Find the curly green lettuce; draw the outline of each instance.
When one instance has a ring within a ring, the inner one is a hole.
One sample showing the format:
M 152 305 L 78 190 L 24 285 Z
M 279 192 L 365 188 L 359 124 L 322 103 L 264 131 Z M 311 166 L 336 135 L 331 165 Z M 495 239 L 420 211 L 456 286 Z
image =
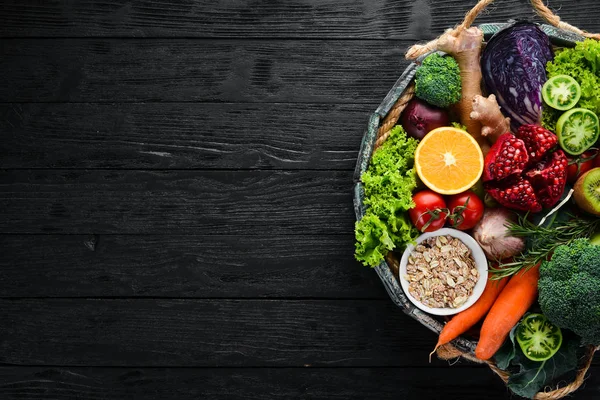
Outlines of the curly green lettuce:
M 388 252 L 398 247 L 403 248 L 407 243 L 412 242 L 418 233 L 408 218 L 407 210 L 413 207 L 412 192 L 417 184 L 414 166 L 414 153 L 418 143 L 415 139 L 408 137 L 401 126 L 396 126 L 391 130 L 390 135 L 383 145 L 374 153 L 368 169 L 361 177 L 365 192 L 364 204 L 368 207 L 364 216 L 355 226 L 356 247 L 355 252 L 356 259 L 367 266 L 375 267 L 382 261 Z
M 452 126 L 457 129 L 462 129 L 460 130 L 468 131 L 467 127 L 464 125 L 458 122 L 451 122 L 451 126 Z
M 585 108 L 594 112 L 600 115 L 600 42 L 592 39 L 587 39 L 582 42 L 578 42 L 574 48 L 565 49 L 558 51 L 553 60 L 547 63 L 546 68 L 548 75 L 548 79 L 558 75 L 568 75 L 575 79 L 579 84 L 581 88 L 581 97 L 575 107 Z M 556 132 L 556 123 L 562 112 L 555 110 L 550 107 L 544 107 L 542 115 L 542 126 L 551 131 Z

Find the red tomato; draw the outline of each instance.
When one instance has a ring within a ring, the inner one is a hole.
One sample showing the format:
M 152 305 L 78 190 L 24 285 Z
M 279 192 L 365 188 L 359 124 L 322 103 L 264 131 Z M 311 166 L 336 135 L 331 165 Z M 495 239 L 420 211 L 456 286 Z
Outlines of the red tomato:
M 408 211 L 411 220 L 414 226 L 421 232 L 432 232 L 444 226 L 448 211 L 443 196 L 430 190 L 423 190 L 413 195 L 413 200 L 416 206 Z
M 594 155 L 597 153 L 591 151 L 587 151 L 582 154 L 578 156 L 568 156 L 569 164 L 567 170 L 567 182 L 571 183 L 571 184 L 576 182 L 577 178 L 598 164 L 600 167 L 600 157 Z
M 480 219 L 482 218 L 484 210 L 484 205 L 481 199 L 472 191 L 465 191 L 465 192 L 458 194 L 449 197 L 448 203 L 448 207 L 450 211 L 448 218 L 453 227 L 460 230 L 467 230 L 473 228 Z

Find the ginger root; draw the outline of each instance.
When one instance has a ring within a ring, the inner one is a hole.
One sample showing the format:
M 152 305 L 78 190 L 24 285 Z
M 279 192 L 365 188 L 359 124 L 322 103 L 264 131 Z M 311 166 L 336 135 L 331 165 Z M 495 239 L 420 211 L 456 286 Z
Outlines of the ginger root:
M 471 27 L 467 29 L 448 31 L 441 36 L 437 43 L 437 49 L 449 54 L 453 56 L 459 65 L 461 77 L 462 89 L 462 98 L 458 104 L 458 108 L 460 117 L 460 122 L 467 127 L 467 131 L 474 137 L 479 144 L 484 155 L 489 151 L 490 146 L 486 137 L 482 136 L 481 129 L 481 123 L 477 120 L 471 118 L 470 114 L 474 97 L 478 95 L 481 96 L 481 89 L 482 75 L 480 67 L 480 56 L 483 39 L 483 33 L 478 27 Z
M 482 124 L 481 134 L 489 140 L 492 144 L 496 142 L 499 136 L 510 131 L 510 118 L 506 117 L 501 113 L 500 108 L 493 93 L 486 98 L 480 95 L 474 96 L 472 103 L 472 110 L 470 114 L 471 119 L 478 121 Z

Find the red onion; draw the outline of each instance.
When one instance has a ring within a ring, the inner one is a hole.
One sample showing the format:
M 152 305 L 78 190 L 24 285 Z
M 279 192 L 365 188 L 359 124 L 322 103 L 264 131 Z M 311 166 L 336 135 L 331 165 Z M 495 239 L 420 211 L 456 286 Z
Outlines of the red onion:
M 450 125 L 449 113 L 444 109 L 431 105 L 424 101 L 414 97 L 408 104 L 400 117 L 400 122 L 408 135 L 416 139 L 420 140 L 430 131 L 436 128 Z

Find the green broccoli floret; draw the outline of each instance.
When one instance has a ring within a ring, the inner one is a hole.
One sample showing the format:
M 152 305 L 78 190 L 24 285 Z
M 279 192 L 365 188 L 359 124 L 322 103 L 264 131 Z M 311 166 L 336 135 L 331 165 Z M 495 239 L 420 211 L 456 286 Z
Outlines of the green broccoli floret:
M 461 83 L 460 70 L 456 61 L 450 56 L 442 56 L 437 53 L 434 53 L 426 58 L 416 72 L 415 79 L 415 95 L 419 98 L 433 105 L 444 108 L 456 103 L 461 99 L 461 94 L 462 88 Z
M 539 301 L 542 311 L 551 322 L 562 328 L 568 329 L 581 336 L 584 343 L 596 345 L 600 344 L 600 246 L 591 245 L 587 239 L 576 239 L 571 244 L 558 246 L 555 251 L 550 261 L 543 262 L 540 268 L 540 278 L 538 283 L 539 295 Z

